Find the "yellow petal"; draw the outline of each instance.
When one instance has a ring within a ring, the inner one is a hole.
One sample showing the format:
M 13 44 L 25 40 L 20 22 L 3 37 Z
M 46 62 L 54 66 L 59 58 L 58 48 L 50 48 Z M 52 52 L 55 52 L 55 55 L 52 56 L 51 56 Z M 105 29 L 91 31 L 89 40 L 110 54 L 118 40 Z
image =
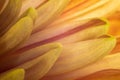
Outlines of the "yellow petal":
M 83 71 L 83 75 L 80 76 L 83 76 L 88 75 L 96 72 L 108 69 L 120 69 L 120 62 L 119 64 L 120 57 L 120 53 L 116 53 L 116 54 L 109 55 L 104 58 L 101 60 L 97 62 L 90 65 L 89 66 L 82 69 L 81 70 L 81 74 Z
M 109 24 L 105 21 L 105 23 L 100 25 L 91 25 L 91 27 L 89 27 L 80 31 L 73 34 L 65 37 L 61 39 L 60 39 L 56 41 L 64 44 L 68 43 L 66 44 L 80 41 L 91 39 L 97 38 L 108 33 L 109 26 L 108 28 Z M 101 19 L 101 21 L 102 21 L 102 20 Z M 103 20 L 103 22 L 104 22 L 104 21 Z M 87 23 L 86 22 L 86 24 L 87 24 Z M 85 27 L 85 26 L 84 25 L 84 27 Z
M 114 54 L 120 52 L 120 38 L 118 38 L 117 41 L 117 43 L 115 47 L 111 52 L 111 54 Z
M 37 45 L 44 44 L 50 42 L 57 41 L 57 42 L 59 41 L 63 43 L 67 42 L 68 40 L 68 43 L 78 41 L 84 40 L 89 38 L 93 38 L 100 35 L 105 34 L 107 31 L 108 26 L 108 22 L 106 20 L 102 19 L 87 19 L 89 20 L 75 21 L 71 21 L 63 23 L 59 25 L 52 26 L 51 24 L 51 26 L 36 33 L 31 35 L 30 39 L 25 43 L 22 47 L 30 46 L 36 44 L 36 45 L 39 44 Z M 94 28 L 95 30 L 95 26 L 97 28 L 96 31 L 93 31 Z M 85 29 L 89 29 L 92 28 L 91 30 L 87 30 Z M 100 31 L 102 32 L 97 32 L 97 30 Z M 83 35 L 88 34 L 85 36 Z M 97 27 L 98 26 L 100 27 Z M 73 37 L 75 38 L 72 38 Z
M 11 70 L 10 70 L 6 72 L 0 74 L 0 80 L 24 80 L 24 77 L 25 73 L 23 69 L 13 69 Z
M 76 79 L 80 78 L 78 79 L 82 80 L 80 79 L 91 74 L 93 74 L 99 71 L 101 71 L 111 69 L 116 69 L 120 70 L 120 62 L 119 64 L 120 58 L 120 53 L 116 53 L 116 54 L 109 55 L 98 61 L 94 63 L 88 65 L 88 66 L 78 69 L 75 70 L 67 73 L 65 73 L 61 75 L 54 76 L 50 77 L 46 77 L 45 80 L 50 80 L 48 79 L 54 80 L 58 79 L 63 80 Z M 114 80 L 116 80 L 115 78 Z
M 31 48 L 31 49 L 27 47 L 28 48 L 23 48 L 14 52 L 14 53 L 11 54 L 13 55 L 5 55 L 4 57 L 0 57 L 0 66 L 1 64 L 0 68 L 0 72 L 6 71 L 7 69 L 14 68 L 14 67 L 23 63 L 29 60 L 35 59 L 35 58 L 40 56 L 47 52 L 48 52 L 54 49 L 57 49 L 62 46 L 58 43 L 48 43 L 50 44 L 41 45 L 43 46 L 38 46 L 34 48 Z
M 35 28 L 36 26 L 35 30 L 38 31 L 38 29 L 40 29 L 44 27 L 54 20 L 61 12 L 66 6 L 70 0 L 50 0 L 43 5 L 38 8 L 37 7 L 38 12 L 38 16 L 40 17 L 37 18 Z
M 25 79 L 28 80 L 38 80 L 42 78 L 51 68 L 58 58 L 62 50 L 62 48 L 60 44 L 59 47 L 58 47 L 47 52 L 44 52 L 46 53 L 41 56 L 26 62 L 18 66 L 18 68 L 24 68 L 26 70 L 26 74 Z
M 31 17 L 35 22 L 35 18 L 36 19 L 38 14 L 37 13 L 36 9 L 31 7 L 32 8 L 30 8 L 23 13 L 20 18 L 27 16 Z
M 29 17 L 25 17 L 21 19 L 14 25 L 12 26 L 14 27 L 10 28 L 10 30 L 3 35 L 0 39 L 0 55 L 6 53 L 6 52 L 10 52 L 11 50 L 15 50 L 16 48 L 17 47 L 27 39 L 28 39 L 28 38 L 30 35 L 32 31 L 33 26 L 33 22 L 31 18 Z
M 107 55 L 114 47 L 116 42 L 115 38 L 111 37 L 106 36 L 108 37 L 104 38 L 102 38 L 90 40 L 83 41 L 70 44 L 64 45 L 62 54 L 61 55 L 59 59 L 55 64 L 48 74 L 49 75 L 54 75 L 61 74 L 63 73 L 72 71 L 83 67 L 91 63 L 95 62 L 95 61 L 100 59 Z
M 8 32 L 8 29 L 12 26 L 9 24 L 13 24 L 17 17 L 20 11 L 21 5 L 21 0 L 9 0 L 9 2 L 5 9 L 4 10 L 0 15 L 0 38 L 7 30 Z

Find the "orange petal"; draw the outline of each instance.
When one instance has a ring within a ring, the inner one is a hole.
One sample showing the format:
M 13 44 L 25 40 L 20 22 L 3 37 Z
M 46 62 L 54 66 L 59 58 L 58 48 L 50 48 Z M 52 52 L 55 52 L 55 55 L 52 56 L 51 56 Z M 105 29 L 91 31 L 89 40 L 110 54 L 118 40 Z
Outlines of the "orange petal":
M 62 14 L 61 18 L 62 17 L 64 16 L 65 18 L 65 14 L 67 17 L 67 15 L 71 15 L 72 13 L 77 12 L 86 8 L 87 8 L 97 2 L 99 1 L 97 0 L 71 0 L 71 1 Z
M 120 80 L 120 70 L 114 69 L 107 69 L 109 70 L 105 70 L 99 71 L 90 75 L 85 77 L 81 79 L 76 79 L 79 80 Z
M 78 6 L 80 7 L 76 7 L 63 13 L 57 20 L 52 23 L 52 24 L 57 25 L 55 24 L 60 24 L 66 21 L 71 20 L 83 20 L 83 17 L 85 19 L 89 19 L 89 17 L 95 18 L 97 17 L 95 15 L 94 17 L 92 16 L 91 15 L 90 13 L 91 13 L 98 16 L 97 14 L 98 14 L 96 10 L 95 12 L 95 9 L 100 10 L 96 8 L 98 8 L 106 3 L 108 3 L 108 0 L 101 1 L 95 0 L 89 0 L 85 2 L 82 4 Z M 89 14 L 90 16 L 88 17 Z
M 108 17 L 110 25 L 109 34 L 113 35 L 117 37 L 120 37 L 120 12 L 118 11 L 115 13 L 109 17 Z
M 120 20 L 115 20 L 117 21 L 113 20 L 115 21 L 110 21 L 110 25 L 109 34 L 113 35 L 117 37 L 120 37 Z
M 87 8 L 84 9 L 79 11 L 72 12 L 71 15 L 67 15 L 63 17 L 58 19 L 57 21 L 53 22 L 53 24 L 61 24 L 61 23 L 66 21 L 69 20 L 74 20 L 72 19 L 78 20 L 82 20 L 90 18 L 103 17 L 109 16 L 110 15 L 116 11 L 119 7 L 120 5 L 120 1 L 118 2 L 117 0 L 113 0 L 112 1 L 108 0 L 102 0 L 101 2 L 101 0 L 97 2 Z M 117 1 L 117 5 L 116 2 L 116 1 Z

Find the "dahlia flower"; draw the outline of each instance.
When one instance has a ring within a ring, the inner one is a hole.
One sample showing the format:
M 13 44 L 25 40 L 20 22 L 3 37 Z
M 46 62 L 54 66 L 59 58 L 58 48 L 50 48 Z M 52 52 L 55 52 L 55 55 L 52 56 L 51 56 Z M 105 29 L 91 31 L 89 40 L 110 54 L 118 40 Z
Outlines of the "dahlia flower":
M 119 9 L 120 5 L 120 0 L 1 0 L 0 3 L 0 80 L 120 80 L 120 61 L 119 63 L 120 57 L 120 27 L 119 29 L 120 23 L 120 13 Z

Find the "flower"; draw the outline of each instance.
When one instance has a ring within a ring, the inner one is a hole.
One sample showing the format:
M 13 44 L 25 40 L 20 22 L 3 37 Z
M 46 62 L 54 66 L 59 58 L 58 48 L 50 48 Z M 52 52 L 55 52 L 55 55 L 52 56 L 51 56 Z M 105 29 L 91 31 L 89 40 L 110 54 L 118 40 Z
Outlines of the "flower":
M 95 0 L 35 0 L 37 1 L 29 0 L 23 0 L 25 1 L 19 0 L 1 0 L 0 3 L 1 4 L 0 9 L 0 49 L 0 80 L 40 80 L 89 80 L 120 80 L 120 67 L 119 60 L 120 56 L 119 49 L 119 39 L 120 35 L 119 30 L 119 9 L 120 1 L 116 0 L 99 0 L 101 1 Z

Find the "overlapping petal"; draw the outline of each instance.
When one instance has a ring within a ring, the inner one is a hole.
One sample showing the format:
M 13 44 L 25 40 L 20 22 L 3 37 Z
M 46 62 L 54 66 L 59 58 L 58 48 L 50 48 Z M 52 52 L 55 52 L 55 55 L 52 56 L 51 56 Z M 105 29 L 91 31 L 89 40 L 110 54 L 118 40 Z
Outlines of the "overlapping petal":
M 30 7 L 36 8 L 40 6 L 44 3 L 48 1 L 49 0 L 22 0 L 22 6 L 20 14 L 21 15 Z
M 99 71 L 107 70 L 110 69 L 115 70 L 113 69 L 119 70 L 120 69 L 120 65 L 119 61 L 120 57 L 120 53 L 115 54 L 109 55 L 98 61 L 94 63 L 90 64 L 90 65 L 83 68 L 78 69 L 67 73 L 65 73 L 61 75 L 52 76 L 47 78 L 47 77 L 42 80 L 50 80 L 48 79 L 57 80 L 55 79 L 64 80 L 69 80 L 76 79 L 81 80 L 83 78 L 83 80 L 85 79 L 83 77 L 93 74 Z M 119 75 L 118 73 L 118 77 L 119 79 Z M 114 78 L 115 80 L 115 77 Z
M 111 0 L 113 1 L 107 0 L 34 0 L 1 0 L 0 3 L 0 80 L 9 80 L 11 77 L 11 80 L 23 80 L 25 75 L 25 80 L 40 80 L 38 79 L 45 80 L 75 80 L 73 79 L 82 80 L 120 80 L 120 65 L 119 60 L 120 56 L 119 49 L 120 48 L 119 41 L 120 35 L 119 20 L 120 22 L 119 15 L 119 10 L 120 0 Z M 21 3 L 23 3 L 22 10 L 21 7 Z M 100 18 L 104 16 L 106 18 Z M 110 34 L 114 36 L 110 36 Z M 109 55 L 109 53 L 113 53 Z
M 62 14 L 59 19 L 54 22 L 53 24 L 60 24 L 65 21 L 74 19 L 77 20 L 82 20 L 91 18 L 102 17 L 108 16 L 113 13 L 115 13 L 113 12 L 119 9 L 120 2 L 116 0 L 108 1 L 110 0 L 104 0 L 100 1 L 102 0 L 98 1 L 94 0 L 92 1 L 96 3 L 91 4 L 91 1 L 93 0 L 90 0 L 85 2 L 86 4 L 87 2 L 89 3 L 84 5 L 88 7 L 81 9 L 83 10 L 80 10 L 78 9 L 82 7 L 81 5 L 83 4 L 78 5 L 80 6 L 75 8 L 78 8 L 76 11 L 71 12 L 69 13 L 71 14 L 65 14 L 67 15 L 63 14 L 64 15 L 66 15 L 62 17 Z M 89 6 L 86 5 L 90 4 L 89 5 Z M 73 9 L 69 10 L 71 11 Z
M 13 51 L 28 39 L 32 32 L 33 28 L 33 24 L 35 19 L 37 15 L 37 13 L 35 9 L 34 8 L 30 8 L 29 10 L 28 8 L 28 12 L 27 10 L 17 21 L 16 19 L 16 24 L 13 25 L 0 39 L 0 49 L 1 47 L 0 52 L 1 50 L 0 54 L 2 54 Z
M 25 73 L 24 69 L 19 68 L 17 69 L 13 69 L 6 72 L 0 74 L 0 80 L 24 80 L 24 77 Z
M 37 31 L 42 28 L 46 27 L 46 25 L 47 25 L 55 19 L 56 19 L 56 17 L 60 15 L 60 14 L 67 5 L 68 4 L 70 0 L 50 0 L 43 5 L 38 8 L 37 7 L 38 15 L 40 17 L 37 18 L 35 26 L 35 28 L 36 26 L 35 31 Z
M 33 24 L 33 20 L 29 17 L 25 17 L 21 19 L 6 33 L 5 32 L 5 36 L 4 34 L 0 39 L 0 55 L 10 51 L 12 50 L 16 50 L 14 49 L 16 48 L 27 39 L 28 39 L 28 38 L 30 35 L 32 31 Z M 23 33 L 25 34 L 22 34 Z
M 48 76 L 51 75 L 56 75 L 61 74 L 63 73 L 72 71 L 83 67 L 87 65 L 96 61 L 97 60 L 102 58 L 106 55 L 112 50 L 115 45 L 115 41 L 116 42 L 114 38 L 109 37 L 107 38 L 103 38 L 91 40 L 84 41 L 68 44 L 69 45 L 64 45 L 62 54 L 59 59 L 54 66 L 50 71 L 48 74 Z
M 73 42 L 80 41 L 92 38 L 95 38 L 103 35 L 107 33 L 109 24 L 108 23 L 106 20 L 102 19 L 87 19 L 89 20 L 77 21 L 72 21 L 64 23 L 63 23 L 60 25 L 54 26 L 50 26 L 50 27 L 40 31 L 34 34 L 32 34 L 30 38 L 22 47 L 28 47 L 32 45 L 40 45 L 51 42 L 55 41 L 63 43 L 67 43 L 65 42 L 69 43 Z M 99 30 L 100 32 L 100 33 L 98 32 Z M 83 35 L 87 34 L 86 35 L 86 36 Z M 96 31 L 93 31 L 94 30 Z
M 60 44 L 56 44 L 57 46 L 57 47 L 45 52 L 46 53 L 41 56 L 34 59 L 28 61 L 18 66 L 18 68 L 24 68 L 26 71 L 25 80 L 38 80 L 42 78 L 51 68 L 54 64 L 59 56 L 62 50 L 62 48 Z
M 0 72 L 2 72 L 15 67 L 21 64 L 23 64 L 23 63 L 36 58 L 46 53 L 47 52 L 48 52 L 55 49 L 56 51 L 57 49 L 59 53 L 59 48 L 60 50 L 62 48 L 61 44 L 57 43 L 49 43 L 51 44 L 41 45 L 43 46 L 38 46 L 29 50 L 23 50 L 25 49 L 18 50 L 15 52 L 11 54 L 13 55 L 5 55 L 5 56 L 0 58 L 0 66 L 1 64 L 0 68 Z
M 21 2 L 22 4 L 21 0 L 9 0 L 8 4 L 0 15 L 0 38 L 6 31 L 10 30 L 9 29 L 16 19 L 20 11 L 21 7 Z

